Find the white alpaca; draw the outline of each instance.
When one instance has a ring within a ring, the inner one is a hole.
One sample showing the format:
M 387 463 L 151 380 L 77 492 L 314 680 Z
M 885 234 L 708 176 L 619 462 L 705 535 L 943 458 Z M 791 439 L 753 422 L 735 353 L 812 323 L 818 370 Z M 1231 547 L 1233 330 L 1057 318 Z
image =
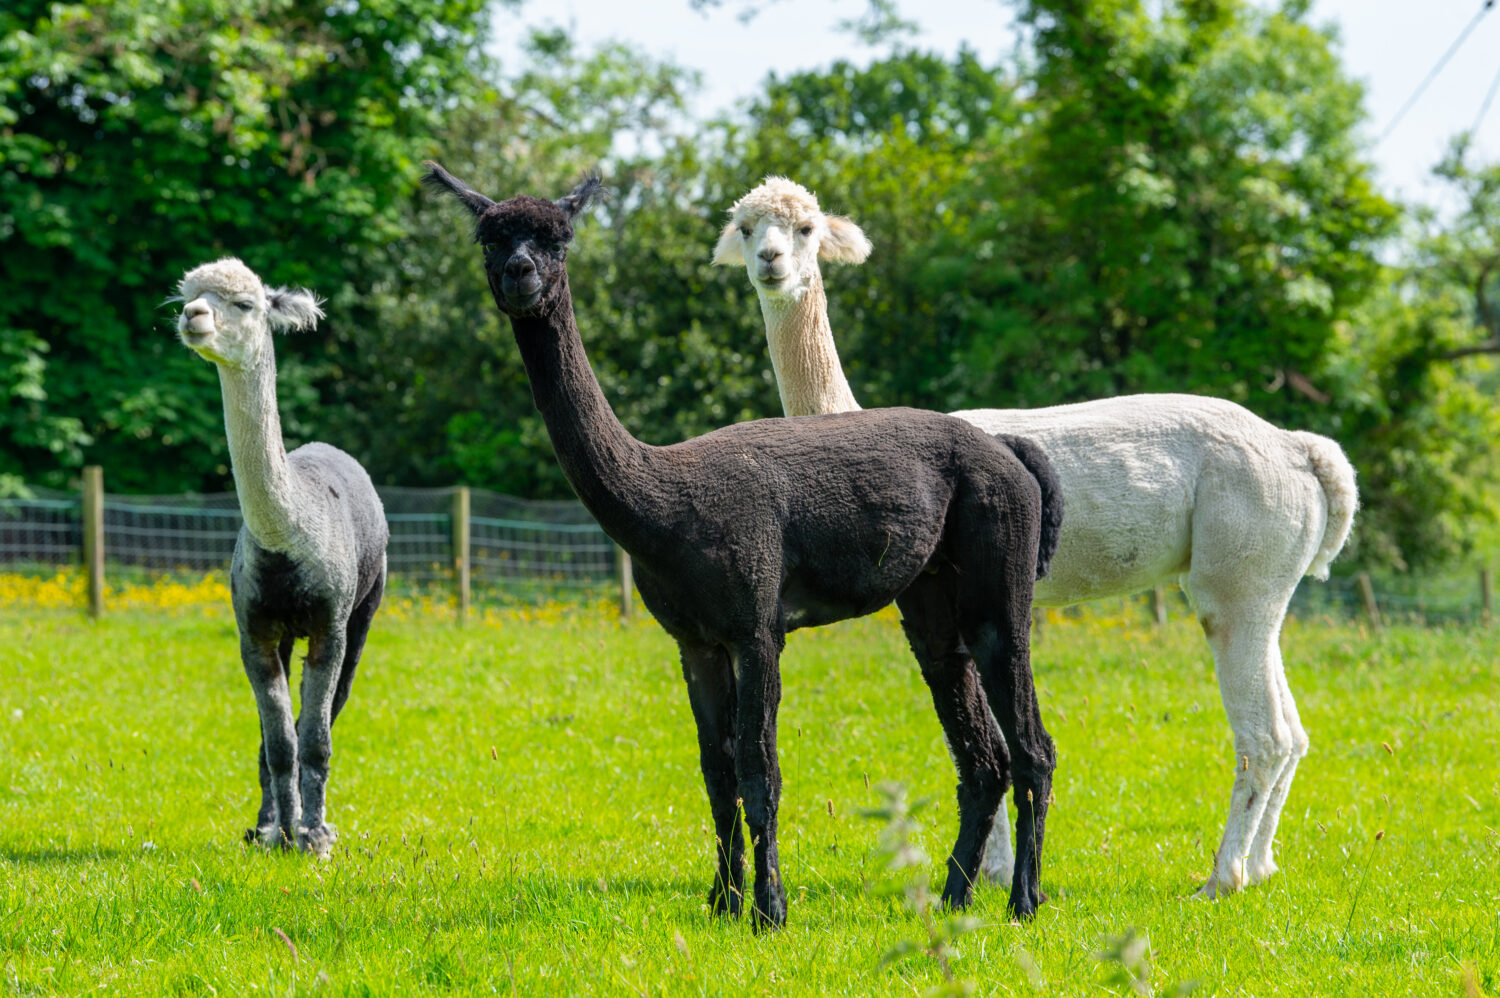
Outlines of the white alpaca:
M 1045 448 L 1061 481 L 1066 507 L 1061 539 L 1049 575 L 1035 584 L 1035 604 L 1057 606 L 1134 592 L 1176 578 L 1187 592 L 1213 652 L 1221 695 L 1235 738 L 1234 781 L 1224 835 L 1202 895 L 1212 898 L 1274 874 L 1273 838 L 1296 767 L 1309 745 L 1285 676 L 1277 640 L 1289 600 L 1304 574 L 1324 578 L 1348 536 L 1357 501 L 1354 471 L 1336 442 L 1316 434 L 1281 430 L 1232 402 L 1188 395 L 1139 395 L 1033 410 L 969 410 L 953 413 L 985 430 L 1031 437 Z M 862 263 L 870 244 L 850 220 L 824 215 L 808 190 L 775 176 L 738 200 L 714 250 L 714 264 L 745 267 L 761 301 L 772 360 L 787 416 L 858 409 L 842 374 L 828 323 L 818 258 Z M 1009 857 L 996 849 L 1009 837 L 998 821 L 984 873 L 1007 882 Z

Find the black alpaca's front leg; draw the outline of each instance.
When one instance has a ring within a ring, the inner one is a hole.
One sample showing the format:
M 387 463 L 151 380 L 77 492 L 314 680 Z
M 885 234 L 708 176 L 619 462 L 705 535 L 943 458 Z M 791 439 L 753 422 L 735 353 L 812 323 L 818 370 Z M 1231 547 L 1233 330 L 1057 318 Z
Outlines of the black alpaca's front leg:
M 241 650 L 242 662 L 257 701 L 262 738 L 262 804 L 256 831 L 259 841 L 267 847 L 289 848 L 295 841 L 296 829 L 301 820 L 300 799 L 296 789 L 297 773 L 297 738 L 286 669 L 274 639 L 247 637 L 242 626 Z
M 736 769 L 746 822 L 753 846 L 756 876 L 751 924 L 756 930 L 784 926 L 787 915 L 786 891 L 782 882 L 776 838 L 781 779 L 777 747 L 777 716 L 781 692 L 778 659 L 785 639 L 778 630 L 736 649 L 737 702 L 736 743 Z
M 1010 906 L 1018 919 L 1029 919 L 1047 898 L 1040 888 L 1041 857 L 1055 762 L 1055 746 L 1042 723 L 1029 660 L 1029 606 L 1019 621 L 1013 619 L 1007 634 L 988 622 L 978 627 L 970 644 L 990 702 L 1010 750 L 1015 804 L 1017 809 L 1015 863 Z
M 998 807 L 1003 806 L 1009 777 L 1009 759 L 1006 746 L 986 699 L 976 670 L 961 641 L 954 613 L 952 574 L 947 577 L 923 575 L 896 600 L 903 615 L 902 625 L 929 689 L 958 775 L 957 798 L 959 814 L 959 832 L 947 863 L 947 876 L 941 898 L 946 907 L 963 908 L 969 905 Z
M 719 646 L 680 644 L 683 671 L 698 732 L 700 762 L 713 820 L 716 845 L 716 872 L 708 900 L 714 913 L 738 917 L 742 909 L 744 874 L 744 847 L 743 828 L 739 815 L 739 793 L 735 767 L 735 683 L 727 652 Z
M 340 676 L 345 665 L 346 621 L 340 621 L 310 638 L 308 656 L 303 672 L 301 692 L 301 713 L 297 722 L 297 738 L 302 820 L 295 832 L 298 847 L 326 859 L 337 837 L 337 829 L 325 822 L 326 792 L 331 760 L 331 728 L 334 704 Z

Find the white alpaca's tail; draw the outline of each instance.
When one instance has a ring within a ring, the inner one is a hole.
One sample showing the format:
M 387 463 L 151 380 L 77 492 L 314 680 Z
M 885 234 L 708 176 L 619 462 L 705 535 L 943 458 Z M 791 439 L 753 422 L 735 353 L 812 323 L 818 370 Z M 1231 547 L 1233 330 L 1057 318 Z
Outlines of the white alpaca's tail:
M 1327 519 L 1322 541 L 1316 555 L 1306 573 L 1320 579 L 1328 578 L 1330 564 L 1339 553 L 1346 542 L 1358 504 L 1358 495 L 1355 472 L 1340 446 L 1332 439 L 1306 431 L 1290 431 L 1292 436 L 1303 446 L 1325 496 Z

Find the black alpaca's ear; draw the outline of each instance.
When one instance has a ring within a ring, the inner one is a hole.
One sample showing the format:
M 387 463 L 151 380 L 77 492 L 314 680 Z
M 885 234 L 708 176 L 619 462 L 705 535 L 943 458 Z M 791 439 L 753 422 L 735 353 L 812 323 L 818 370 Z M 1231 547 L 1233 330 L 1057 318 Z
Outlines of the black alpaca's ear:
M 422 177 L 423 184 L 437 191 L 449 194 L 458 199 L 477 218 L 495 202 L 473 190 L 449 173 L 439 164 L 433 161 L 427 161 L 423 164 L 429 169 Z
M 590 174 L 570 193 L 557 201 L 556 205 L 568 214 L 570 221 L 586 208 L 591 201 L 604 195 L 604 187 L 601 179 L 598 175 Z

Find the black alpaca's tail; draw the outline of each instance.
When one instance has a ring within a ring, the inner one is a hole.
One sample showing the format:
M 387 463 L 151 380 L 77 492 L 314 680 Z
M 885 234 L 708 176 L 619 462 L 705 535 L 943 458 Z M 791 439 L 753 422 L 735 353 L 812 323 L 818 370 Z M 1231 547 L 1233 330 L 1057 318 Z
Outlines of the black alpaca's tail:
M 1064 512 L 1064 500 L 1059 480 L 1048 457 L 1040 445 L 1029 438 L 1000 433 L 993 436 L 1001 443 L 1007 446 L 1037 482 L 1041 492 L 1042 504 L 1041 527 L 1036 576 L 1039 580 L 1047 575 L 1059 541 Z

